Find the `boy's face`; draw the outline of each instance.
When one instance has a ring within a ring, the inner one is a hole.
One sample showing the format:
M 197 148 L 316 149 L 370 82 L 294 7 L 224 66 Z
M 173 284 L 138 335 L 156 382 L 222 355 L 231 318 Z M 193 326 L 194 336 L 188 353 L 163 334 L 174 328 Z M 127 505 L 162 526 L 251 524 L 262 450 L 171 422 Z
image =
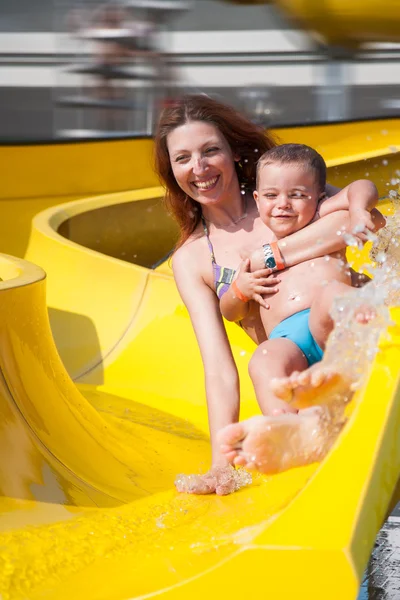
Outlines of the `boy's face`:
M 254 193 L 254 197 L 257 204 L 261 219 L 273 232 L 278 240 L 301 229 L 310 223 L 314 217 L 321 194 L 315 173 L 304 165 L 290 164 L 267 164 L 260 168 L 258 189 Z

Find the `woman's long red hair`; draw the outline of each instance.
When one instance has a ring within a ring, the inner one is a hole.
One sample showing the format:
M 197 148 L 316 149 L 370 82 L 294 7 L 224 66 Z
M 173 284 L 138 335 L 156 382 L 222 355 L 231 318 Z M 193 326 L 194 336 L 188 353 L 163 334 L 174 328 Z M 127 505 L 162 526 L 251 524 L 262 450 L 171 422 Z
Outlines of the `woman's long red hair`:
M 165 202 L 167 209 L 177 222 L 180 230 L 180 237 L 177 244 L 177 248 L 181 246 L 195 230 L 201 218 L 201 208 L 200 204 L 187 195 L 178 185 L 173 174 L 167 144 L 167 138 L 170 132 L 190 121 L 201 121 L 210 123 L 219 129 L 229 144 L 233 154 L 240 157 L 239 163 L 235 162 L 236 170 L 240 186 L 251 191 L 255 189 L 257 161 L 263 153 L 276 145 L 271 135 L 266 133 L 232 107 L 219 102 L 203 94 L 196 95 L 185 95 L 163 110 L 159 122 L 155 139 L 155 168 L 160 180 L 166 189 Z

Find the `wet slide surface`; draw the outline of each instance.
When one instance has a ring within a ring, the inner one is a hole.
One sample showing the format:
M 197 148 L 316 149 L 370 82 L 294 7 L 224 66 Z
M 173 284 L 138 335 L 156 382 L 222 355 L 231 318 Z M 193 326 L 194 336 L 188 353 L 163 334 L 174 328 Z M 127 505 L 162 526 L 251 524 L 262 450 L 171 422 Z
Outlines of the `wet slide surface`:
M 125 213 L 147 201 L 136 227 L 141 229 L 145 212 L 155 216 L 161 189 L 150 189 L 85 199 L 47 210 L 35 217 L 26 262 L 3 255 L 0 261 L 0 413 L 1 478 L 0 521 L 0 592 L 5 599 L 78 598 L 118 599 L 163 596 L 167 598 L 200 598 L 223 594 L 232 598 L 260 597 L 260 572 L 266 593 L 273 598 L 356 598 L 373 542 L 387 509 L 400 467 L 398 436 L 400 413 L 398 393 L 398 367 L 400 356 L 399 311 L 392 309 L 393 325 L 351 406 L 349 421 L 325 462 L 270 477 L 255 476 L 253 484 L 228 497 L 177 495 L 172 485 L 177 473 L 205 471 L 210 460 L 201 364 L 188 316 L 181 304 L 167 263 L 151 270 L 137 263 L 150 259 L 131 249 L 131 263 L 118 254 L 122 248 L 110 247 L 107 226 L 92 239 L 89 249 L 81 244 L 90 223 L 104 221 L 100 210 L 123 205 Z M 243 417 L 258 413 L 246 368 L 253 346 L 238 327 L 227 328 L 242 379 Z

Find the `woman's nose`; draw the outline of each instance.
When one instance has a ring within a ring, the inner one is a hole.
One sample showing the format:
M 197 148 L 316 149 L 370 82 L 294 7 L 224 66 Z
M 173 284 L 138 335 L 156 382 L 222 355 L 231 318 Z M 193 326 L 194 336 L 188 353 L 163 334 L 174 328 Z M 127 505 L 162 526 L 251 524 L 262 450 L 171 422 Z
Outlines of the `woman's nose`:
M 193 167 L 193 173 L 198 175 L 204 173 L 204 172 L 207 168 L 207 162 L 205 158 L 203 157 L 198 157 L 193 160 L 193 164 L 192 169 Z

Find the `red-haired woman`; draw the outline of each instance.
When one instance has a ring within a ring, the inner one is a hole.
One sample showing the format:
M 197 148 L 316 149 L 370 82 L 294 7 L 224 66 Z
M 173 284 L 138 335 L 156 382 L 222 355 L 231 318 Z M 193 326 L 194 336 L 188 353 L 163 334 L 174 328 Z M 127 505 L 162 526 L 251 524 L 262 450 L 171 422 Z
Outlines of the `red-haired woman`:
M 251 269 L 256 272 L 258 295 L 275 294 L 279 285 L 279 272 L 271 275 L 271 270 L 266 268 L 265 246 L 272 241 L 272 234 L 266 237 L 266 227 L 260 220 L 252 194 L 255 186 L 257 159 L 268 149 L 275 145 L 274 139 L 231 107 L 203 95 L 191 95 L 183 97 L 162 112 L 155 141 L 156 170 L 166 189 L 165 204 L 179 224 L 180 236 L 172 261 L 174 275 L 180 295 L 189 312 L 203 361 L 212 451 L 212 466 L 207 474 L 192 479 L 192 493 L 230 493 L 234 488 L 233 470 L 218 445 L 217 434 L 224 427 L 239 420 L 239 378 L 219 308 L 219 299 L 227 290 L 244 255 L 251 255 Z M 278 243 L 286 267 L 342 249 L 344 245 L 343 237 L 336 234 L 338 230 L 350 227 L 352 219 L 347 207 L 342 205 L 338 201 L 337 210 Z M 258 304 L 252 301 L 253 306 L 240 325 L 257 345 L 266 339 L 259 315 Z M 259 370 L 256 366 L 260 358 L 256 350 L 249 364 L 250 376 Z M 259 377 L 253 380 L 256 394 L 263 382 Z

